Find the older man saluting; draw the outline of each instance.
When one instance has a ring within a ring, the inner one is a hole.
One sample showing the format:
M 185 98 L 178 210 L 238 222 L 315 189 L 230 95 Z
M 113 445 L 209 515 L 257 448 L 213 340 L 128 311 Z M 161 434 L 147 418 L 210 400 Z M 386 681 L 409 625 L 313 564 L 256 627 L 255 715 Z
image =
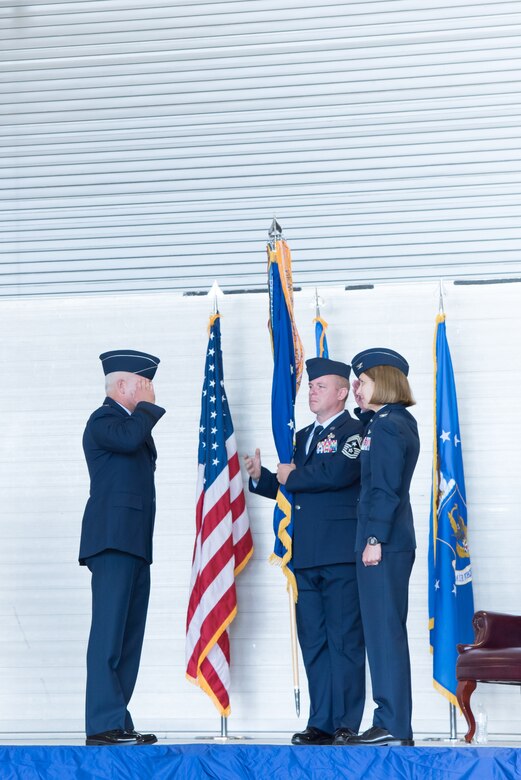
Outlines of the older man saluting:
M 87 566 L 92 574 L 92 620 L 87 654 L 86 745 L 142 745 L 157 742 L 155 735 L 136 733 L 128 707 L 137 677 L 144 634 L 150 588 L 150 570 L 155 509 L 154 472 L 157 452 L 150 432 L 166 410 L 156 404 L 152 381 L 160 360 L 155 356 L 131 350 L 116 350 L 100 355 L 105 376 L 106 397 L 103 405 L 92 414 L 87 423 L 83 438 L 83 446 L 90 477 L 90 494 L 83 518 L 79 556 L 80 564 Z
M 360 472 L 359 457 L 363 426 L 344 409 L 349 390 L 350 365 L 324 358 L 313 358 L 306 362 L 309 381 L 309 406 L 317 421 L 297 433 L 293 463 L 279 464 L 275 475 L 262 466 L 258 448 L 253 457 L 244 457 L 252 492 L 274 499 L 280 483 L 294 496 L 293 564 L 299 593 L 296 608 L 298 634 L 308 681 L 310 700 L 310 713 L 307 728 L 293 736 L 292 743 L 298 745 L 344 744 L 350 736 L 357 734 L 363 712 L 365 693 L 365 652 L 357 586 L 354 549 Z

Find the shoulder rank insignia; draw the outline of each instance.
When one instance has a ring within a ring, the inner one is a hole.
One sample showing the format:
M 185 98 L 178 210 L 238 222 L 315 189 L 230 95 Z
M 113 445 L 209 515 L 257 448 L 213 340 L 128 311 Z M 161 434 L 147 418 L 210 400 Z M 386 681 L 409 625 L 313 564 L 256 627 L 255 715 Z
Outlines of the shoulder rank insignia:
M 361 436 L 357 434 L 348 437 L 342 449 L 342 453 L 347 457 L 352 459 L 356 459 L 360 453 L 361 441 Z

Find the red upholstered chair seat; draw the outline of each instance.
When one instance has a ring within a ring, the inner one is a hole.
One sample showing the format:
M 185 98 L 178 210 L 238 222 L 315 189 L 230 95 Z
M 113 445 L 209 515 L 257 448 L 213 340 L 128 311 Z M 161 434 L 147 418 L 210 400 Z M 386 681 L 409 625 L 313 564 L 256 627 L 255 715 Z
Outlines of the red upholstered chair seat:
M 471 679 L 484 682 L 495 682 L 509 684 L 521 684 L 521 647 L 488 649 L 475 646 L 471 651 L 467 651 L 459 657 L 457 666 L 458 674 L 458 679 L 465 679 L 466 674 Z
M 475 721 L 470 704 L 470 698 L 478 682 L 509 684 L 521 685 L 521 616 L 481 611 L 474 614 L 473 621 L 476 642 L 471 645 L 458 645 L 459 655 L 456 666 L 456 676 L 458 681 L 457 692 L 458 703 L 466 719 L 469 728 L 464 740 L 470 743 L 475 733 Z

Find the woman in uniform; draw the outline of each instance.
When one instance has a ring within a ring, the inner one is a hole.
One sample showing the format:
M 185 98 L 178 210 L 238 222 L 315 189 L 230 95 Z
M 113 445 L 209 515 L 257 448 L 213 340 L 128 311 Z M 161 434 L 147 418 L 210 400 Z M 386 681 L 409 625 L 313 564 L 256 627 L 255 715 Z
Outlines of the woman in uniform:
M 409 366 L 402 356 L 390 349 L 374 348 L 359 353 L 351 361 L 360 383 L 356 394 L 364 407 L 374 413 L 366 429 L 361 450 L 361 490 L 359 503 L 356 545 L 357 556 L 356 560 L 362 619 L 375 703 L 373 726 L 361 735 L 350 737 L 345 745 L 413 745 L 411 721 L 412 705 L 410 664 L 406 624 L 408 608 L 408 584 L 415 556 L 415 537 L 409 491 L 411 480 L 419 453 L 419 441 L 416 421 L 407 408 L 415 403 L 407 378 Z

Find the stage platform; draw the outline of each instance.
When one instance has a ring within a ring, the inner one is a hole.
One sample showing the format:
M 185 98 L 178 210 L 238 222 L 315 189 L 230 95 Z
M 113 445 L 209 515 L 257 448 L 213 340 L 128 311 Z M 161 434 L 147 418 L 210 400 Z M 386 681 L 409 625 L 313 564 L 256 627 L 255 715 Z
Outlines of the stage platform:
M 485 746 L 469 746 L 460 742 L 452 743 L 420 741 L 413 747 L 376 748 L 318 747 L 294 747 L 287 744 L 290 738 L 253 736 L 239 741 L 232 737 L 227 741 L 207 739 L 160 739 L 156 745 L 140 747 L 87 747 L 78 739 L 44 741 L 42 737 L 29 741 L 0 739 L 0 780 L 116 780 L 120 778 L 142 780 L 198 780 L 203 777 L 218 780 L 335 780 L 342 778 L 372 780 L 512 780 L 521 778 L 521 747 L 490 743 Z

